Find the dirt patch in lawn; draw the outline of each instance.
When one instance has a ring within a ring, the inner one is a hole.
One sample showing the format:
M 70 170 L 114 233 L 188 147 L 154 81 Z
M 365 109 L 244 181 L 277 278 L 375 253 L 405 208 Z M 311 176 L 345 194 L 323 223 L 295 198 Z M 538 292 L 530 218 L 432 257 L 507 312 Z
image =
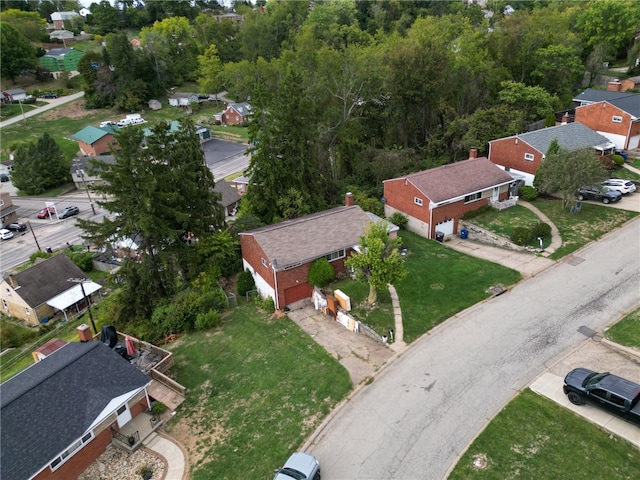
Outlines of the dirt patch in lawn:
M 41 114 L 40 118 L 47 120 L 56 120 L 62 118 L 78 119 L 99 113 L 99 110 L 95 109 L 89 110 L 85 109 L 85 103 L 81 101 L 75 101 Z

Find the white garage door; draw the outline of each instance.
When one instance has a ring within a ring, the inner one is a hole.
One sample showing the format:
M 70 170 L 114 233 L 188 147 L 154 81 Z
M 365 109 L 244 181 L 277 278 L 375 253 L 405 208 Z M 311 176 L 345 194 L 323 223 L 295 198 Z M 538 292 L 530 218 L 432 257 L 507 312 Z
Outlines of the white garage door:
M 640 135 L 634 135 L 636 136 L 631 137 L 629 141 L 629 144 L 628 149 L 630 150 L 638 148 L 640 145 Z
M 453 234 L 454 222 L 453 218 L 444 222 L 437 223 L 434 229 L 438 232 L 442 232 L 446 235 L 450 235 Z

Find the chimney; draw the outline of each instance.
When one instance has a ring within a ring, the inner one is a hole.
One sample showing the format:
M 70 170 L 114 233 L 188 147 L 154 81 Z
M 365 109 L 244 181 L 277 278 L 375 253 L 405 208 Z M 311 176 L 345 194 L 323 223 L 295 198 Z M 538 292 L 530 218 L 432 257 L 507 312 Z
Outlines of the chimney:
M 350 207 L 348 206 L 353 206 L 354 204 L 353 194 L 351 192 L 347 192 L 345 196 L 345 206 Z
M 469 159 L 472 159 L 477 158 L 477 149 L 475 148 L 471 148 L 469 152 Z
M 82 324 L 77 327 L 77 330 L 80 342 L 88 342 L 93 340 L 90 328 L 87 324 Z
M 621 82 L 617 79 L 609 82 L 607 86 L 607 91 L 620 92 L 622 86 Z
M 15 288 L 19 286 L 17 281 L 16 281 L 14 276 L 13 274 L 9 274 L 8 277 L 8 281 L 11 286 L 11 287 Z

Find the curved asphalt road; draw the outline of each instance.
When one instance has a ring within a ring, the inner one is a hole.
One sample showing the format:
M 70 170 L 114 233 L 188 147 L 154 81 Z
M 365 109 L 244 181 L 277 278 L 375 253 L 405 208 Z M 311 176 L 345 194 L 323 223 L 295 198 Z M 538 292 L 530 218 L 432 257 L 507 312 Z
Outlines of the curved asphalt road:
M 402 356 L 392 363 L 370 384 L 336 410 L 303 448 L 320 458 L 324 480 L 387 479 L 443 479 L 473 439 L 506 403 L 545 369 L 545 366 L 587 338 L 577 330 L 583 326 L 599 331 L 640 304 L 640 248 L 640 219 L 636 219 L 625 227 L 586 247 L 540 274 L 522 282 L 506 293 L 466 310 L 415 342 Z
M 24 112 L 24 117 L 27 118 L 34 116 L 62 105 L 78 99 L 84 96 L 84 91 L 50 100 L 42 100 L 48 102 L 48 104 L 43 106 L 32 109 Z M 18 115 L 0 123 L 0 128 L 19 122 L 23 121 L 23 115 Z

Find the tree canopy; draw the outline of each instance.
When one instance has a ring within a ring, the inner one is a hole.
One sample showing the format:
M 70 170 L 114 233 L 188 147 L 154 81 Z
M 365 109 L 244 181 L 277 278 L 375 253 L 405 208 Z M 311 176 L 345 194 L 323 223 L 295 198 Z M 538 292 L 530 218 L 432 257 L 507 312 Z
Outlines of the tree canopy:
M 29 195 L 37 195 L 62 184 L 68 180 L 70 166 L 65 159 L 62 151 L 56 142 L 46 131 L 34 142 L 18 147 L 14 153 L 14 168 L 12 174 L 12 180 L 15 187 Z

